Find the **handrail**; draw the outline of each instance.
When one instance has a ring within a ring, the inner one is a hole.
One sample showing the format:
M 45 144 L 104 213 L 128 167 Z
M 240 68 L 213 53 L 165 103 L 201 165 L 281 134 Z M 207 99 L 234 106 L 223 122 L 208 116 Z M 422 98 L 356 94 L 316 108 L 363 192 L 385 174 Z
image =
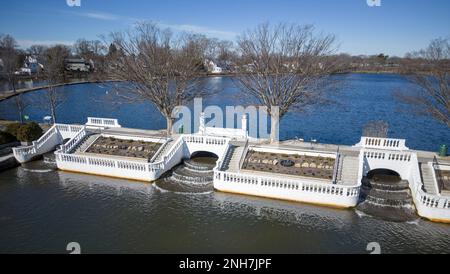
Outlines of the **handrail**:
M 167 139 L 166 140 L 163 144 L 158 150 L 155 154 L 150 160 L 150 162 L 152 162 L 158 158 L 163 151 L 167 146 L 169 142 L 173 141 L 173 139 L 171 138 Z
M 79 132 L 65 144 L 61 145 L 61 149 L 64 153 L 68 153 L 69 152 L 81 142 L 87 134 L 85 125 L 83 126 Z
M 249 139 L 247 139 L 245 145 L 244 150 L 243 150 L 239 164 L 239 169 L 242 169 L 242 167 L 244 163 L 247 153 L 249 149 Z
M 230 149 L 230 147 L 229 140 L 226 140 L 225 142 L 226 150 L 225 148 L 225 152 L 222 156 L 221 154 L 221 158 L 219 158 L 214 169 L 215 170 L 222 170 L 223 166 L 225 162 L 225 159 L 227 155 L 227 153 Z
M 444 181 L 442 176 L 441 171 L 439 167 L 439 163 L 436 156 L 434 156 L 433 161 L 433 162 L 432 166 L 436 175 L 436 179 L 438 187 L 438 192 L 441 193 L 441 192 L 444 188 Z
M 56 125 L 53 125 L 50 129 L 45 132 L 38 140 L 32 142 L 32 145 L 23 147 L 13 148 L 13 152 L 20 154 L 32 154 L 37 153 L 37 150 L 42 147 L 45 142 L 46 141 L 57 132 L 56 129 Z
M 341 157 L 340 152 L 340 148 L 339 145 L 336 154 L 335 164 L 333 174 L 333 176 L 332 180 L 333 184 L 337 184 L 338 171 L 340 167 L 339 162 Z

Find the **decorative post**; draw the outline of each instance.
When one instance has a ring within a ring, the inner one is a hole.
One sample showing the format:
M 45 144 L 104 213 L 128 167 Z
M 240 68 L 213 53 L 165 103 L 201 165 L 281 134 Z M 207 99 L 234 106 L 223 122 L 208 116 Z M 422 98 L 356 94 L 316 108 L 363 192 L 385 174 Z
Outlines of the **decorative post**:
M 203 135 L 204 135 L 206 131 L 205 122 L 205 113 L 203 112 L 200 113 L 200 117 L 199 132 Z
M 242 119 L 242 129 L 244 133 L 246 138 L 247 138 L 248 134 L 247 118 L 247 114 L 243 114 Z

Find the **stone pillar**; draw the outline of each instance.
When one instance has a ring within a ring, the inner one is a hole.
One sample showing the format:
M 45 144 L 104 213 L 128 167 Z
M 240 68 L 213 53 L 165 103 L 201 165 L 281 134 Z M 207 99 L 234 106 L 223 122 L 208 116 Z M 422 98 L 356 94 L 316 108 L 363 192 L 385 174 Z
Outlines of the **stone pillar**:
M 247 116 L 247 114 L 243 114 L 242 119 L 242 129 L 245 133 L 245 136 L 248 136 L 248 132 L 247 119 L 248 121 Z
M 203 112 L 200 113 L 199 129 L 199 133 L 204 134 L 205 134 L 206 130 L 205 121 L 205 113 Z

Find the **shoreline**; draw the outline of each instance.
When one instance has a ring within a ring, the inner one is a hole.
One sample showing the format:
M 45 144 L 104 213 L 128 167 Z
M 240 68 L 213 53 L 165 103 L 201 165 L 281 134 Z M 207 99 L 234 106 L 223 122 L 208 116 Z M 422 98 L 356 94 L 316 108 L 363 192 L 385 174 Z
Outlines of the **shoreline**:
M 78 81 L 58 84 L 54 85 L 46 85 L 37 87 L 17 89 L 15 93 L 11 90 L 4 91 L 0 91 L 0 102 L 11 98 L 20 94 L 24 94 L 29 92 L 36 91 L 44 89 L 48 89 L 50 87 L 58 87 L 85 84 L 115 82 L 119 80 L 81 80 L 83 81 Z M 399 72 L 391 71 L 366 71 L 360 70 L 362 71 L 352 71 L 338 72 L 334 75 L 351 74 L 399 74 Z M 220 74 L 207 74 L 203 76 L 214 78 L 215 77 L 232 77 L 238 75 L 235 73 L 222 73 Z
M 114 82 L 117 80 L 106 80 L 102 81 L 98 80 L 82 80 L 84 81 L 79 81 L 64 83 L 62 83 L 54 85 L 46 85 L 37 87 L 27 88 L 17 89 L 15 93 L 11 90 L 5 91 L 0 92 L 0 102 L 11 98 L 20 94 L 24 94 L 29 92 L 36 91 L 44 89 L 47 89 L 51 87 L 58 87 L 76 85 L 86 84 L 97 83 L 110 82 Z

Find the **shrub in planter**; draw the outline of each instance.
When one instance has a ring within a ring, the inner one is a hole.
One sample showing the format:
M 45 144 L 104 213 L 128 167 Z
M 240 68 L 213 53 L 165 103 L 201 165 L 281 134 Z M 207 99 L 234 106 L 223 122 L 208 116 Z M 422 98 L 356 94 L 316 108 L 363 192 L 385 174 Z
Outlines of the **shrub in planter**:
M 23 124 L 17 123 L 11 123 L 6 126 L 5 132 L 6 132 L 17 138 L 17 133 L 19 129 L 22 125 Z
M 16 137 L 11 134 L 7 132 L 4 132 L 0 131 L 0 145 L 5 144 L 11 143 L 17 141 Z
M 43 132 L 42 128 L 36 123 L 35 122 L 31 122 L 23 125 L 17 130 L 17 136 L 16 134 L 17 139 L 23 142 L 31 142 L 38 139 L 41 136 Z

